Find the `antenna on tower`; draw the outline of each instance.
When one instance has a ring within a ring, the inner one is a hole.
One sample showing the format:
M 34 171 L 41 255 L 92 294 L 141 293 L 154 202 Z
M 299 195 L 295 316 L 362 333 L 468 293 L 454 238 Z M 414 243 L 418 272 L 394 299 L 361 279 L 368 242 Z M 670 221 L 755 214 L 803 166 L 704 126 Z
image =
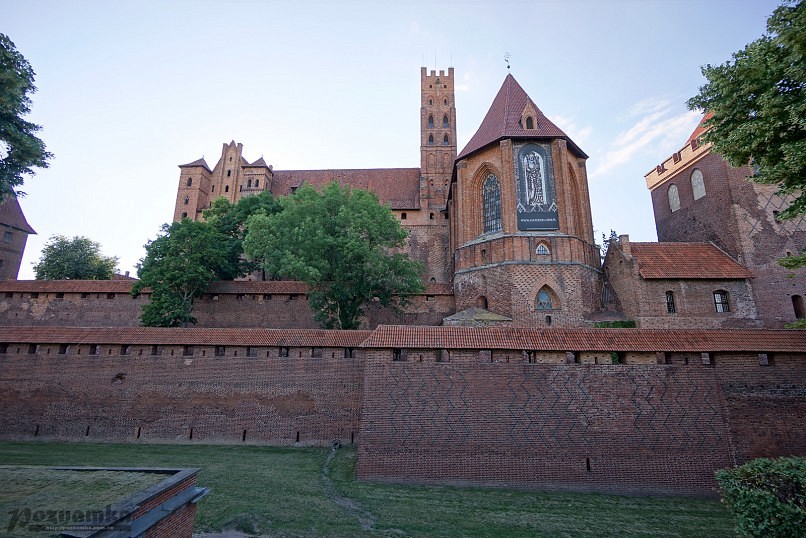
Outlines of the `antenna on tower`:
M 505 62 L 506 62 L 508 72 L 510 69 L 510 61 L 511 55 L 509 52 L 505 52 L 504 57 Z

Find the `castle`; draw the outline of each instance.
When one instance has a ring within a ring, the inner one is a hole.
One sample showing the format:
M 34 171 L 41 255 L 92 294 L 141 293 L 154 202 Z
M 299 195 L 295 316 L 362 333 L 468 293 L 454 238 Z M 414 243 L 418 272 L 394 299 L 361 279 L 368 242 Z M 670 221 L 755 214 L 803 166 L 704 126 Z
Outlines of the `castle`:
M 224 196 L 231 202 L 266 190 L 277 196 L 290 194 L 304 184 L 320 187 L 330 180 L 375 192 L 382 203 L 388 204 L 409 234 L 407 247 L 410 257 L 424 263 L 426 283 L 448 284 L 453 300 L 441 321 L 433 316 L 427 324 L 544 327 L 585 327 L 606 319 L 634 320 L 638 327 L 657 328 L 781 327 L 805 316 L 803 297 L 806 275 L 791 276 L 776 260 L 806 247 L 806 220 L 779 222 L 776 215 L 788 203 L 775 195 L 775 186 L 749 183 L 750 168 L 733 169 L 699 140 L 704 128 L 702 122 L 683 148 L 645 177 L 652 196 L 660 243 L 630 243 L 628 235 L 612 242 L 603 266 L 594 240 L 586 168 L 587 155 L 559 128 L 544 115 L 511 74 L 506 77 L 487 114 L 466 147 L 457 155 L 453 68 L 438 72 L 421 69 L 420 168 L 349 170 L 275 170 L 261 158 L 251 164 L 242 156 L 242 144 L 227 143 L 212 170 L 203 159 L 181 165 L 174 219 L 199 219 L 215 197 Z M 424 323 L 415 310 L 397 323 Z
M 0 438 L 92 440 L 127 442 L 213 442 L 327 446 L 333 441 L 358 445 L 356 475 L 360 480 L 517 487 L 633 494 L 716 495 L 714 470 L 761 456 L 806 455 L 806 332 L 778 329 L 803 315 L 804 274 L 792 278 L 774 265 L 774 257 L 804 248 L 804 222 L 778 223 L 775 217 L 784 204 L 768 187 L 747 183 L 747 170 L 730 168 L 694 135 L 683 148 L 647 175 L 661 243 L 635 243 L 625 235 L 611 241 L 603 265 L 593 237 L 584 152 L 543 113 L 509 74 L 486 116 L 466 147 L 457 154 L 453 72 L 421 70 L 421 161 L 419 169 L 278 171 L 261 159 L 249 164 L 238 143 L 225 144 L 213 169 L 203 159 L 181 166 L 175 218 L 198 218 L 216 195 L 233 200 L 262 191 L 285 196 L 304 184 L 320 186 L 331 180 L 374 191 L 409 231 L 408 253 L 425 264 L 426 291 L 413 299 L 402 316 L 372 305 L 361 331 L 317 330 L 301 282 L 258 280 L 214 283 L 194 306 L 198 327 L 179 329 L 138 327 L 138 316 L 150 293 L 131 296 L 131 281 L 0 281 Z M 637 329 L 591 328 L 597 320 L 634 320 Z

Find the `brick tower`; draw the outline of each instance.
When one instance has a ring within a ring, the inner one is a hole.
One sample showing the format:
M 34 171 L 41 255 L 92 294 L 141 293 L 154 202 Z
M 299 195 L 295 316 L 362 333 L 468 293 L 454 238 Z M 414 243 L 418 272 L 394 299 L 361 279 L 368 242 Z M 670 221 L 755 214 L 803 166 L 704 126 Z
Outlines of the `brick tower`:
M 433 70 L 428 74 L 426 68 L 421 67 L 421 199 L 424 208 L 444 209 L 449 182 L 457 150 L 456 139 L 456 118 L 454 80 L 454 69 L 450 67 L 447 74 L 441 69 L 438 74 Z
M 587 155 L 561 130 L 545 117 L 512 76 L 508 75 L 479 129 L 457 158 L 448 204 L 451 227 L 451 250 L 454 254 L 454 288 L 457 312 L 475 306 L 512 319 L 515 325 L 539 326 L 577 326 L 585 324 L 586 318 L 599 309 L 600 271 L 599 253 L 594 241 L 586 169 Z

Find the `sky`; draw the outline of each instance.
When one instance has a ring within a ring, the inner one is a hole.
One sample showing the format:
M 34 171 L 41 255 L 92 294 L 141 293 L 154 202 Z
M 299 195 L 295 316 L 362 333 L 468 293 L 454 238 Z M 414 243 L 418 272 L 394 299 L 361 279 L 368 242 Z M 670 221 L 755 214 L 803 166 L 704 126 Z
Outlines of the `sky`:
M 86 236 L 101 244 L 103 255 L 119 257 L 118 270 L 136 275 L 136 264 L 145 255 L 144 244 L 158 235 L 161 225 L 172 220 L 181 165 L 204 157 L 212 168 L 220 156 L 222 144 L 234 140 L 244 145 L 244 157 L 251 162 L 261 156 L 277 170 L 419 167 L 420 68 L 455 70 L 458 150 L 462 149 L 479 126 L 507 74 L 505 54 L 510 54 L 511 73 L 540 109 L 589 155 L 587 167 L 596 240 L 613 230 L 636 241 L 657 241 L 650 196 L 643 175 L 683 146 L 701 117 L 684 104 L 705 82 L 699 67 L 725 63 L 735 51 L 764 34 L 766 20 L 779 3 L 771 0 L 606 0 L 278 1 L 75 1 L 0 0 L 0 32 L 8 35 L 36 72 L 32 109 L 26 119 L 43 126 L 39 134 L 54 155 L 48 168 L 26 178 L 21 206 L 38 235 L 30 236 L 18 278 L 30 280 L 44 244 L 52 235 Z

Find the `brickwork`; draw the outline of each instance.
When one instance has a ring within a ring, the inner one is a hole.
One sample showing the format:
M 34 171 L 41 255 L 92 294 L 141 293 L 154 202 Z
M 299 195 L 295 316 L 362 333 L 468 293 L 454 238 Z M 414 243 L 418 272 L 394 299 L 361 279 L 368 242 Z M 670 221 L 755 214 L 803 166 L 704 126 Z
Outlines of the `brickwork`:
M 145 534 L 146 538 L 191 538 L 193 534 L 193 528 L 195 520 L 196 505 L 193 503 L 188 503 L 168 517 L 162 520 L 148 530 Z
M 743 357 L 715 353 L 710 365 L 704 365 L 701 357 L 687 365 L 619 365 L 561 364 L 561 354 L 545 363 L 527 363 L 517 351 L 488 354 L 473 350 L 450 354 L 450 361 L 411 360 L 421 354 L 410 350 L 405 361 L 393 361 L 389 350 L 371 350 L 367 357 L 357 475 L 360 480 L 520 487 L 629 494 L 676 494 L 716 496 L 714 470 L 759 455 L 804 454 L 806 441 L 797 418 L 806 404 L 805 365 L 802 354 L 798 359 L 781 359 L 773 366 L 742 366 Z M 774 431 L 775 442 L 764 444 L 764 434 Z M 632 358 L 652 362 L 651 354 L 639 354 Z M 758 431 L 748 436 L 749 430 L 761 426 Z M 787 389 L 776 392 L 782 382 Z
M 124 356 L 122 345 L 103 345 L 93 354 L 89 343 L 68 347 L 63 355 L 59 344 L 37 346 L 11 345 L 5 354 L 0 354 L 0 421 L 3 438 L 80 439 L 98 441 L 136 442 L 140 441 L 209 442 L 329 445 L 334 438 L 348 443 L 355 439 L 358 429 L 363 362 L 360 357 L 345 358 L 343 348 L 300 348 L 226 347 L 223 356 L 216 356 L 216 346 L 158 346 L 155 356 L 153 346 L 127 345 Z

